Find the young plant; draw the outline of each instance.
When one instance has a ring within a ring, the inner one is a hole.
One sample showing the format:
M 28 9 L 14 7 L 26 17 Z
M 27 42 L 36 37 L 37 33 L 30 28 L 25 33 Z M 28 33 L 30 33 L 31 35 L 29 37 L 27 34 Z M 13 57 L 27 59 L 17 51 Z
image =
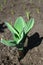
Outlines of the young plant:
M 14 46 L 18 47 L 19 50 L 23 50 L 23 43 L 21 43 L 23 39 L 25 36 L 26 34 L 27 36 L 27 34 L 32 28 L 34 24 L 34 18 L 31 18 L 28 22 L 27 20 L 27 24 L 22 17 L 18 17 L 15 22 L 13 27 L 7 22 L 5 22 L 5 24 L 11 32 L 13 37 L 13 40 L 6 40 L 1 38 L 1 43 L 2 43 L 8 46 Z M 21 44 L 22 44 L 22 45 L 21 46 Z

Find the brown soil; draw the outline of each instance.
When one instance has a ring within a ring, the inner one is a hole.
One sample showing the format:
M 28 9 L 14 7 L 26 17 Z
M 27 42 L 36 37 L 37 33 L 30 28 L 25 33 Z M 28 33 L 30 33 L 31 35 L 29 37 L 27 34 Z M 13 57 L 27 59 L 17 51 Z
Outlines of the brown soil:
M 22 16 L 25 20 L 26 22 L 27 20 L 26 13 L 24 12 L 29 11 L 30 11 L 31 14 L 29 15 L 32 17 L 34 17 L 35 21 L 34 27 L 33 28 L 29 33 L 26 39 L 25 44 L 27 43 L 27 46 L 25 45 L 26 46 L 23 51 L 20 51 L 18 52 L 17 48 L 13 47 L 8 47 L 0 43 L 0 65 L 43 65 L 43 0 L 6 0 L 6 2 L 3 1 L 5 0 L 0 0 L 0 40 L 2 36 L 3 37 L 7 39 L 12 39 L 12 35 L 11 34 L 4 24 L 5 21 L 7 21 L 13 25 L 15 20 L 16 20 L 17 17 Z

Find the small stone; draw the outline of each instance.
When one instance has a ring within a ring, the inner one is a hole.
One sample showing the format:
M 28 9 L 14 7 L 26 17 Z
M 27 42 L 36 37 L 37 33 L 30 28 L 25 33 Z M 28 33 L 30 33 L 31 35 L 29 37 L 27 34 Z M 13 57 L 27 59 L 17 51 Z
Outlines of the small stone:
M 0 64 L 3 65 L 4 65 L 4 63 Z
M 41 60 L 40 59 L 39 64 L 41 64 Z
M 38 50 L 35 46 L 35 51 L 38 52 Z
M 41 59 L 43 62 L 43 57 Z

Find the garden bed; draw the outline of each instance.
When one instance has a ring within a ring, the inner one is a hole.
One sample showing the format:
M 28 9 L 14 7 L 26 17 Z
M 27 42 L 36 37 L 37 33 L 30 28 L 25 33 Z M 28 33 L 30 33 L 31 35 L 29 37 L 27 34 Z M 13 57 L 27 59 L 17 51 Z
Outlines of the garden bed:
M 24 50 L 22 51 L 18 51 L 17 48 L 13 47 L 8 47 L 0 43 L 0 65 L 43 65 L 43 0 L 6 0 L 8 1 L 5 0 L 5 3 L 4 0 L 0 0 L 0 40 L 2 36 L 3 38 L 8 39 L 12 39 L 12 36 L 10 32 L 7 28 L 4 23 L 6 21 L 12 24 L 13 25 L 15 21 L 17 18 L 17 17 L 22 16 L 25 20 L 26 22 L 28 20 L 26 16 L 26 11 L 30 12 L 30 17 L 33 17 L 35 19 L 35 23 L 33 28 L 32 29 L 28 34 L 26 38 L 25 45 L 26 46 Z

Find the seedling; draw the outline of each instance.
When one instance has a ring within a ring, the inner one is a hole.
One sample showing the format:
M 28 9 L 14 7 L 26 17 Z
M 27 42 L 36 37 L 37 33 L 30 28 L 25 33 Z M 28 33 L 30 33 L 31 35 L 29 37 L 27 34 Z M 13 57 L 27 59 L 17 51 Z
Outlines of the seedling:
M 23 43 L 21 43 L 26 34 L 27 35 L 27 33 L 31 30 L 34 24 L 34 18 L 31 18 L 29 21 L 27 21 L 27 24 L 22 17 L 18 17 L 16 20 L 13 27 L 12 27 L 12 25 L 7 22 L 5 22 L 5 24 L 11 32 L 12 34 L 13 40 L 5 40 L 5 39 L 1 38 L 1 43 L 2 43 L 8 46 L 16 46 L 17 47 L 19 46 L 19 48 L 18 48 L 19 50 L 23 50 Z M 20 45 L 22 46 L 20 47 Z M 22 45 L 21 44 L 22 44 Z
M 26 14 L 28 21 L 30 17 L 30 11 L 26 11 Z

